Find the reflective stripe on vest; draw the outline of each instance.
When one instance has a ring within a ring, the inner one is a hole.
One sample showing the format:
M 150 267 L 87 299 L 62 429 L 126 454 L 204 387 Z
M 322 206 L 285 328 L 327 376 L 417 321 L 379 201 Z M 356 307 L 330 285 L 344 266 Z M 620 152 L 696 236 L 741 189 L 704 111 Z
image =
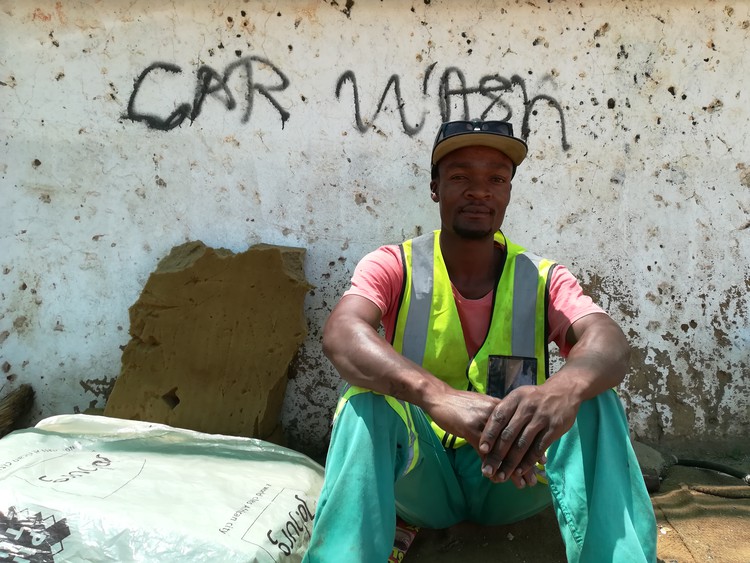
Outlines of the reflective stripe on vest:
M 468 355 L 450 281 L 439 244 L 439 230 L 405 242 L 401 245 L 405 282 L 393 338 L 394 348 L 456 389 L 469 390 L 485 393 L 487 389 L 487 375 L 490 356 L 508 356 L 537 359 L 537 384 L 543 384 L 548 374 L 547 333 L 546 321 L 547 307 L 547 281 L 554 262 L 534 255 L 509 241 L 498 231 L 495 236 L 496 242 L 506 248 L 506 260 L 494 293 L 491 320 L 485 340 L 473 358 Z M 458 447 L 465 444 L 465 440 L 449 435 L 432 422 L 433 428 L 446 447 Z

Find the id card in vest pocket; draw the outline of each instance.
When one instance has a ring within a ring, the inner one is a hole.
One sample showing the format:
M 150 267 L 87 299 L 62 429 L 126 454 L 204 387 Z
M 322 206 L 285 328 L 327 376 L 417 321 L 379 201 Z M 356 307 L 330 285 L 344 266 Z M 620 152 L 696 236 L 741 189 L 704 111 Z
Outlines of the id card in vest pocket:
M 488 362 L 487 394 L 494 397 L 503 398 L 516 388 L 525 385 L 535 385 L 537 380 L 537 359 L 529 357 L 509 356 L 489 355 Z

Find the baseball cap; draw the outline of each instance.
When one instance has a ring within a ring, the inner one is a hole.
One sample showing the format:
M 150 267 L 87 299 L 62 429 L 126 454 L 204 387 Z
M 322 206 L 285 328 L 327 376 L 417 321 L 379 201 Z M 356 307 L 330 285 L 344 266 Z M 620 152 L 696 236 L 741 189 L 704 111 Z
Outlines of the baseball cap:
M 443 123 L 438 131 L 433 148 L 431 162 L 433 166 L 442 158 L 449 153 L 461 148 L 478 145 L 491 147 L 500 151 L 509 157 L 516 168 L 526 158 L 528 148 L 525 142 L 513 136 L 513 128 L 511 123 L 506 121 L 491 121 L 471 120 L 469 121 L 451 121 Z

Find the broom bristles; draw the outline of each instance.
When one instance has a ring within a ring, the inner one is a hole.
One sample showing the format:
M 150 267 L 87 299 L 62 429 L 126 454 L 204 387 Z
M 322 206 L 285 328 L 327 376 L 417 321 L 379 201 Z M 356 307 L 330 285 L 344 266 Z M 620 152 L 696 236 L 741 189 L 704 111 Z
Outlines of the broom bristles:
M 0 400 L 0 438 L 14 430 L 19 421 L 30 409 L 32 405 L 34 397 L 34 392 L 31 386 L 27 384 L 23 384 Z

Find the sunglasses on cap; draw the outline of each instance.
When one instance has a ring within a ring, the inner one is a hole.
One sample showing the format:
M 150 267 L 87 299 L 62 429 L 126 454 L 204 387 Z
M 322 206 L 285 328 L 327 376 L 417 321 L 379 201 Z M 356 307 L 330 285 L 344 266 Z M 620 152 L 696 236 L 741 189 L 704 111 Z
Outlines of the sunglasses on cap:
M 435 145 L 443 140 L 454 135 L 472 132 L 483 132 L 496 134 L 513 137 L 513 127 L 511 123 L 506 121 L 490 121 L 473 120 L 469 121 L 452 121 L 443 123 L 438 131 L 435 141 Z
M 433 147 L 431 162 L 434 167 L 442 157 L 453 151 L 467 146 L 482 145 L 497 149 L 510 158 L 516 168 L 527 156 L 527 146 L 524 141 L 513 136 L 513 128 L 511 122 L 503 121 L 466 120 L 445 122 L 439 128 Z

